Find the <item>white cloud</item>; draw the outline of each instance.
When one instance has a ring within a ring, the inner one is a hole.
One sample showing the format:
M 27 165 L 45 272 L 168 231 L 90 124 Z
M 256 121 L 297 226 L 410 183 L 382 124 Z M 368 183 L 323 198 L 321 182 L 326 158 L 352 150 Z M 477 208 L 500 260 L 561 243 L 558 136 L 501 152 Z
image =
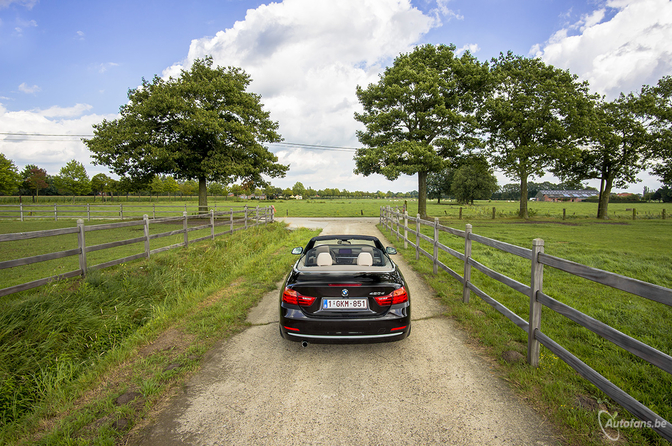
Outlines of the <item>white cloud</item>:
M 469 51 L 472 55 L 476 53 L 481 49 L 479 45 L 477 44 L 467 44 L 455 50 L 455 54 L 459 56 L 466 51 Z
M 13 3 L 15 3 L 24 6 L 28 9 L 32 9 L 32 7 L 39 1 L 37 0 L 0 0 L 0 9 L 6 8 L 8 7 Z
M 99 72 L 100 74 L 104 73 L 110 69 L 119 66 L 119 64 L 117 63 L 112 62 L 108 62 L 106 63 L 102 63 L 93 65 L 92 68 Z
M 25 82 L 21 84 L 18 87 L 21 92 L 29 94 L 34 94 L 42 90 L 41 89 L 40 87 L 36 85 L 31 86 L 27 85 Z
M 672 3 L 668 0 L 607 0 L 604 6 L 581 18 L 578 22 L 556 32 L 545 44 L 532 46 L 533 54 L 543 59 L 546 63 L 569 70 L 590 83 L 592 89 L 612 99 L 622 92 L 639 91 L 644 84 L 655 84 L 659 78 L 672 73 Z
M 69 160 L 76 159 L 84 164 L 90 177 L 94 174 L 100 172 L 108 173 L 106 167 L 92 166 L 90 158 L 90 153 L 78 135 L 92 135 L 92 125 L 100 122 L 104 119 L 116 119 L 118 115 L 108 115 L 104 116 L 94 114 L 82 115 L 92 107 L 82 103 L 69 108 L 53 107 L 46 110 L 20 111 L 9 111 L 0 103 L 0 128 L 11 129 L 12 135 L 0 135 L 0 151 L 15 162 L 20 169 L 27 164 L 34 164 L 46 169 L 49 174 L 56 175 L 59 171 Z M 26 136 L 35 135 L 72 135 L 74 136 Z
M 177 77 L 182 68 L 190 66 L 194 59 L 211 55 L 217 65 L 242 67 L 253 79 L 250 90 L 261 95 L 266 108 L 271 111 L 271 118 L 280 122 L 280 131 L 286 141 L 337 146 L 358 147 L 355 130 L 361 128 L 353 114 L 361 109 L 355 93 L 357 84 L 364 87 L 378 80 L 378 74 L 400 53 L 410 51 L 426 32 L 438 24 L 437 19 L 425 15 L 406 0 L 286 0 L 281 3 L 273 3 L 248 11 L 244 21 L 238 21 L 231 28 L 208 37 L 192 41 L 187 58 L 183 63 L 167 68 L 162 75 Z M 288 187 L 299 181 L 312 188 L 337 187 L 351 190 L 394 189 L 392 183 L 370 186 L 371 179 L 353 175 L 354 163 L 351 152 L 312 151 L 295 149 L 278 152 L 281 163 L 292 163 L 287 179 L 272 181 L 275 186 Z M 402 190 L 414 189 L 416 185 Z

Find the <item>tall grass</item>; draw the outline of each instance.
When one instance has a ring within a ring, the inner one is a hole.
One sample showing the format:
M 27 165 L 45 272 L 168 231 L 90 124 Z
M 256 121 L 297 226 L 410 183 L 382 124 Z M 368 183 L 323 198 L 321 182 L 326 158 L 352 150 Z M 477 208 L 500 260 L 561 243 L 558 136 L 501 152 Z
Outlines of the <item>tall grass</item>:
M 0 439 L 17 429 L 15 425 L 37 408 L 42 401 L 66 398 L 69 386 L 83 376 L 106 366 L 108 357 L 125 346 L 146 327 L 164 324 L 170 319 L 188 319 L 194 312 L 194 306 L 209 295 L 241 277 L 246 278 L 248 292 L 238 295 L 236 305 L 203 325 L 207 331 L 226 324 L 241 323 L 248 308 L 280 279 L 293 259 L 288 248 L 304 243 L 313 233 L 308 231 L 289 232 L 281 225 L 266 225 L 240 232 L 214 241 L 204 241 L 184 249 L 173 250 L 156 255 L 151 258 L 91 273 L 83 280 L 69 280 L 46 286 L 33 293 L 24 293 L 20 298 L 0 300 Z

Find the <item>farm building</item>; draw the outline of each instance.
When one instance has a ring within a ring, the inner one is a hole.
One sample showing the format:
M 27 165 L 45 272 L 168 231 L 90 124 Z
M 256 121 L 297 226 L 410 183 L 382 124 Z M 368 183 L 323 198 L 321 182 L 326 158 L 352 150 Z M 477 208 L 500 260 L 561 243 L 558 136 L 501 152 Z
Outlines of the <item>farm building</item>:
M 598 191 L 590 190 L 540 190 L 536 196 L 537 201 L 556 202 L 560 201 L 579 202 L 584 200 L 584 199 L 598 195 Z

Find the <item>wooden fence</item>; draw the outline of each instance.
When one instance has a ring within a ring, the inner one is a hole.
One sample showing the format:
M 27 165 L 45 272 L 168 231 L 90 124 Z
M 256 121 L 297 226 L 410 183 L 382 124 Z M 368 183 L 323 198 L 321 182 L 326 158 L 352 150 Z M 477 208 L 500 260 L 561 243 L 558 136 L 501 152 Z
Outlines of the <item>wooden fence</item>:
M 667 440 L 672 442 L 672 424 L 645 406 L 593 369 L 541 331 L 541 308 L 545 306 L 666 372 L 672 374 L 672 357 L 617 330 L 545 294 L 542 290 L 544 265 L 667 305 L 672 307 L 672 289 L 655 285 L 606 271 L 597 269 L 545 254 L 543 240 L 535 239 L 531 250 L 478 235 L 472 232 L 472 225 L 467 224 L 464 231 L 440 225 L 437 217 L 433 222 L 420 219 L 419 215 L 414 218 L 389 207 L 381 207 L 380 223 L 403 240 L 404 249 L 411 245 L 416 249 L 416 260 L 423 255 L 432 261 L 434 275 L 441 268 L 463 285 L 463 302 L 468 304 L 471 291 L 528 334 L 527 362 L 536 367 L 539 363 L 540 345 L 543 345 L 610 397 L 634 415 L 645 422 Z M 473 241 L 530 260 L 531 264 L 530 285 L 523 284 L 477 262 L 471 256 Z M 525 320 L 471 283 L 471 267 L 529 297 L 529 320 Z M 439 243 L 440 231 L 465 239 L 464 254 Z M 438 260 L 439 249 L 460 260 L 464 266 L 462 276 Z M 421 233 L 421 225 L 433 227 L 433 238 Z M 433 245 L 433 253 L 429 252 L 420 247 L 421 239 Z M 415 229 L 408 226 L 408 221 L 415 222 Z M 409 232 L 414 236 L 415 242 L 408 238 Z
M 78 246 L 72 249 L 18 259 L 0 262 L 0 270 L 73 256 L 79 256 L 79 268 L 73 271 L 1 289 L 0 297 L 10 294 L 38 287 L 53 281 L 86 275 L 87 271 L 100 269 L 142 258 L 148 258 L 153 254 L 179 247 L 185 247 L 191 243 L 228 234 L 251 227 L 272 222 L 274 218 L 272 207 L 256 208 L 249 209 L 246 205 L 245 209 L 216 212 L 212 210 L 207 214 L 189 216 L 185 211 L 181 217 L 170 217 L 150 220 L 148 215 L 144 215 L 142 220 L 85 226 L 83 219 L 78 219 L 77 227 L 9 234 L 0 234 L 0 242 L 34 239 L 69 234 L 77 234 Z M 90 246 L 86 246 L 86 232 L 116 229 L 133 226 L 144 226 L 144 236 Z M 87 265 L 87 253 L 138 243 L 144 243 L 144 250 L 137 254 L 95 265 Z M 182 234 L 184 237 L 183 242 L 150 250 L 150 240 Z M 152 225 L 181 222 L 183 228 L 149 235 L 150 221 Z M 209 229 L 211 235 L 189 240 L 189 233 L 195 231 Z M 203 225 L 189 226 L 189 220 L 210 220 Z M 224 226 L 229 228 L 225 231 L 216 233 L 215 228 Z
M 168 205 L 146 204 L 142 205 L 116 204 L 56 204 L 20 204 L 0 205 L 0 218 L 19 219 L 23 222 L 27 219 L 52 219 L 56 221 L 60 218 L 77 219 L 103 219 L 107 220 L 114 219 L 134 219 L 141 218 L 146 214 L 153 219 L 175 215 L 179 210 L 196 214 L 199 209 L 198 205 Z M 216 203 L 211 207 L 215 212 L 219 212 Z M 247 208 L 249 206 L 233 206 L 238 209 Z M 219 208 L 229 209 L 232 207 L 224 205 Z

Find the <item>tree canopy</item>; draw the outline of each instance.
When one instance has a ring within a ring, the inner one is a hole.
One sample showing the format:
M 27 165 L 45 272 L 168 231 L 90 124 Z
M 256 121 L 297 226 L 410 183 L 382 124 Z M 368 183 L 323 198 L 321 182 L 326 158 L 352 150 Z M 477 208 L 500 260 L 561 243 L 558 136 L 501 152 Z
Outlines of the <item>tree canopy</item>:
M 0 193 L 5 194 L 11 194 L 17 189 L 21 181 L 21 179 L 16 166 L 12 160 L 6 158 L 4 154 L 0 153 Z
M 592 105 L 587 83 L 579 83 L 576 76 L 564 71 L 545 64 L 541 60 L 517 56 L 509 52 L 492 61 L 493 89 L 480 112 L 481 121 L 487 136 L 488 153 L 493 164 L 504 171 L 507 176 L 519 180 L 521 185 L 520 217 L 527 218 L 527 184 L 529 176 L 541 176 L 559 160 L 567 160 L 576 156 L 578 143 L 588 133 L 589 115 Z
M 473 156 L 464 160 L 454 172 L 451 187 L 451 192 L 460 203 L 464 203 L 473 204 L 475 199 L 489 199 L 498 189 L 497 180 L 493 172 L 486 159 L 481 156 Z
M 367 88 L 357 87 L 357 96 L 364 109 L 362 113 L 356 113 L 354 118 L 365 125 L 365 130 L 357 131 L 357 137 L 366 148 L 358 149 L 355 157 L 356 167 L 355 172 L 366 176 L 376 173 L 384 175 L 389 180 L 397 179 L 401 174 L 413 175 L 418 173 L 419 215 L 426 218 L 427 178 L 428 172 L 438 172 L 446 166 L 446 160 L 456 156 L 461 149 L 468 148 L 476 143 L 472 130 L 474 126 L 473 111 L 476 103 L 487 82 L 488 69 L 468 52 L 456 58 L 454 45 L 424 45 L 417 47 L 412 53 L 398 55 L 391 67 L 387 68 L 377 84 L 370 84 Z
M 659 80 L 656 86 L 652 87 L 648 86 L 644 86 L 642 90 L 643 103 L 647 105 L 639 111 L 651 120 L 649 129 L 654 139 L 649 151 L 649 157 L 655 161 L 653 168 L 653 173 L 659 177 L 664 184 L 668 185 L 672 185 L 672 76 L 665 76 Z
M 632 94 L 622 96 L 612 101 L 601 101 L 597 104 L 592 120 L 591 138 L 581 149 L 581 156 L 563 169 L 562 177 L 581 180 L 593 178 L 601 180 L 597 218 L 606 219 L 608 215 L 608 205 L 613 186 L 621 187 L 638 181 L 636 175 L 645 168 L 650 145 L 653 141 L 642 119 L 638 117 L 640 99 Z
M 150 182 L 156 174 L 174 175 L 176 179 L 198 180 L 199 194 L 199 208 L 203 211 L 207 209 L 207 181 L 219 181 L 228 184 L 237 180 L 260 182 L 262 174 L 271 177 L 283 177 L 289 167 L 278 163 L 278 159 L 262 144 L 282 141 L 281 136 L 277 133 L 278 123 L 270 120 L 270 113 L 264 110 L 259 95 L 246 91 L 252 79 L 242 69 L 214 67 L 212 58 L 196 59 L 189 70 L 182 70 L 180 78 L 165 80 L 157 76 L 150 82 L 143 79 L 141 87 L 128 91 L 129 102 L 121 107 L 121 118 L 94 125 L 94 138 L 84 141 L 91 151 L 95 163 L 109 166 L 117 175 L 130 177 L 134 181 Z
M 83 164 L 73 159 L 60 169 L 59 174 L 56 178 L 56 186 L 65 193 L 75 196 L 87 195 L 91 190 L 91 182 Z

